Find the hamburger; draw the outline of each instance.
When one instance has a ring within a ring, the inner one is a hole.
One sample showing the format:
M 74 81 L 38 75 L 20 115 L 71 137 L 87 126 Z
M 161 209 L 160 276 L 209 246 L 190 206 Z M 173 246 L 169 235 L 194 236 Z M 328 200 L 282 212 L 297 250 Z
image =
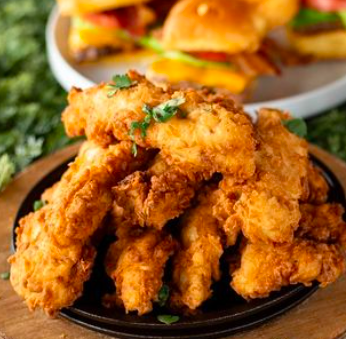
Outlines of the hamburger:
M 242 93 L 247 86 L 259 75 L 277 75 L 278 69 L 262 48 L 262 42 L 269 30 L 276 26 L 268 7 L 264 7 L 264 3 L 285 4 L 288 8 L 292 7 L 297 8 L 297 0 L 247 0 L 181 0 L 174 5 L 169 14 L 158 37 L 149 39 L 145 43 L 158 52 L 160 57 L 149 68 L 147 75 L 155 83 L 166 82 L 177 84 L 186 81 L 191 84 L 216 88 L 224 88 L 235 94 Z M 290 10 L 283 23 L 289 22 L 295 13 L 295 10 Z
M 59 7 L 61 14 L 71 18 L 71 22 L 68 40 L 68 44 L 71 55 L 78 62 L 89 60 L 95 60 L 101 56 L 119 52 L 132 50 L 138 47 L 136 40 L 140 37 L 146 35 L 150 26 L 155 25 L 167 13 L 167 9 L 172 0 L 165 1 L 159 0 L 151 1 L 149 5 L 149 0 L 58 0 Z M 159 3 L 164 2 L 165 6 Z
M 318 59 L 337 59 L 346 58 L 346 0 L 307 0 L 302 3 L 301 9 L 288 26 L 288 37 L 291 44 L 295 51 L 302 55 L 312 56 Z

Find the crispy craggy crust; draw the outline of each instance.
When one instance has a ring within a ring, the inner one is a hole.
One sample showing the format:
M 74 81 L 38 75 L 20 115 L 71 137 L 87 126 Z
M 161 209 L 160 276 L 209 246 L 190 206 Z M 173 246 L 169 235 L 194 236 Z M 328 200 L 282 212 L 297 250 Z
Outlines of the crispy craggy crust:
M 218 221 L 220 230 L 221 230 L 225 239 L 225 246 L 228 247 L 235 245 L 239 234 L 240 234 L 242 225 L 241 219 L 238 216 L 235 211 L 235 204 L 239 199 L 242 193 L 242 185 L 238 182 L 234 180 L 234 178 L 225 176 L 219 184 L 219 188 L 213 194 L 214 198 L 212 211 L 213 215 Z
M 279 111 L 274 110 L 262 109 L 259 113 L 256 129 L 259 142 L 259 146 L 256 152 L 256 174 L 243 186 L 241 196 L 234 206 L 235 211 L 242 222 L 242 230 L 245 236 L 252 242 L 262 241 L 267 242 L 289 242 L 293 240 L 294 232 L 297 228 L 300 217 L 299 204 L 299 199 L 303 199 L 308 196 L 308 181 L 307 177 L 308 159 L 308 153 L 306 141 L 289 132 L 281 122 L 287 117 Z
M 116 145 L 111 145 L 107 148 L 103 148 L 91 142 L 87 142 L 83 146 L 79 155 L 74 162 L 70 165 L 68 170 L 63 176 L 57 187 L 54 190 L 51 203 L 48 205 L 46 222 L 51 236 L 55 241 L 63 246 L 67 246 L 76 241 L 82 241 L 89 238 L 96 230 L 100 225 L 105 215 L 111 208 L 113 199 L 112 196 L 111 187 L 117 182 L 122 179 L 128 174 L 141 167 L 148 159 L 148 153 L 144 151 L 140 150 L 140 154 L 135 158 L 131 151 L 131 142 L 123 142 Z
M 308 203 L 318 204 L 322 204 L 326 202 L 328 197 L 329 189 L 329 188 L 328 184 L 323 176 L 321 171 L 320 169 L 316 167 L 310 162 L 308 168 L 308 175 L 309 195 L 307 199 Z
M 38 307 L 44 309 L 46 313 L 52 316 L 56 314 L 61 308 L 69 306 L 82 294 L 84 282 L 89 278 L 93 264 L 95 253 L 94 247 L 88 243 L 76 242 L 67 247 L 61 247 L 49 236 L 46 222 L 48 206 L 46 206 L 37 212 L 28 215 L 20 220 L 19 228 L 17 228 L 17 248 L 16 253 L 8 259 L 11 264 L 11 283 L 16 292 L 25 300 L 30 310 L 33 310 Z
M 181 307 L 186 306 L 193 311 L 212 295 L 211 286 L 213 280 L 219 280 L 221 275 L 219 267 L 219 260 L 223 252 L 222 242 L 217 219 L 212 215 L 212 207 L 214 202 L 213 189 L 207 189 L 198 195 L 198 200 L 199 204 L 195 207 L 187 211 L 182 220 L 181 225 L 181 247 L 174 259 L 173 268 L 173 281 L 174 291 L 171 300 L 171 304 L 175 307 Z
M 346 250 L 346 224 L 343 219 L 344 209 L 340 204 L 325 204 L 316 206 L 311 204 L 300 204 L 300 210 L 302 216 L 300 220 L 299 227 L 295 236 L 302 237 L 320 242 L 333 243 L 340 243 Z
M 169 166 L 159 153 L 147 171 L 143 172 L 135 172 L 127 177 L 113 188 L 114 198 L 113 211 L 113 215 L 116 224 L 127 222 L 134 226 L 139 225 L 143 227 L 148 226 L 161 230 L 168 221 L 178 217 L 183 211 L 189 207 L 190 203 L 203 179 L 203 176 L 197 173 L 183 171 L 177 166 Z
M 118 240 L 112 244 L 107 254 L 105 265 L 107 273 L 114 281 L 116 286 L 116 291 L 114 296 L 106 295 L 104 301 L 105 305 L 112 306 L 113 301 L 119 304 L 122 304 L 126 312 L 137 311 L 140 316 L 151 311 L 153 306 L 153 302 L 158 300 L 158 294 L 163 284 L 162 280 L 164 273 L 165 264 L 174 251 L 176 245 L 171 235 L 167 235 L 154 229 L 142 229 L 132 230 L 120 228 L 117 232 Z
M 165 123 L 151 123 L 144 139 L 136 129 L 135 142 L 140 146 L 146 148 L 158 148 L 168 163 L 191 168 L 195 171 L 211 173 L 215 172 L 230 173 L 246 179 L 254 173 L 254 156 L 255 142 L 253 128 L 250 118 L 230 100 L 220 100 L 216 102 L 208 102 L 200 95 L 193 91 L 166 91 L 153 85 L 135 72 L 128 72 L 129 77 L 137 83 L 129 88 L 118 90 L 110 99 L 108 95 L 110 88 L 105 84 L 83 91 L 75 89 L 70 92 L 69 99 L 69 105 L 63 114 L 63 119 L 68 135 L 74 136 L 86 134 L 89 140 L 93 140 L 105 146 L 115 140 L 131 140 L 129 133 L 132 122 L 143 121 L 145 114 L 142 109 L 144 103 L 152 107 L 171 99 L 185 97 L 185 103 L 179 107 L 181 112 Z
M 17 293 L 25 299 L 30 309 L 41 307 L 50 315 L 54 315 L 62 308 L 71 305 L 82 294 L 83 284 L 89 277 L 95 253 L 94 248 L 90 245 L 91 239 L 97 229 L 99 229 L 106 214 L 110 210 L 112 203 L 111 186 L 130 172 L 137 169 L 147 160 L 148 153 L 140 149 L 140 155 L 135 160 L 131 152 L 131 142 L 124 142 L 104 148 L 90 142 L 85 142 L 82 147 L 78 156 L 63 176 L 60 182 L 44 194 L 48 203 L 44 208 L 21 219 L 18 230 L 17 251 L 10 259 L 11 267 L 11 282 Z
M 267 297 L 272 291 L 276 291 L 287 285 L 301 283 L 307 286 L 311 285 L 313 281 L 318 281 L 322 287 L 334 282 L 345 270 L 345 260 L 343 252 L 339 246 L 313 242 L 308 240 L 296 239 L 292 244 L 266 244 L 262 243 L 252 244 L 250 243 L 246 244 L 241 253 L 241 266 L 232 275 L 233 278 L 231 284 L 232 288 L 240 295 L 246 299 Z
M 225 248 L 237 244 L 241 232 L 243 241 L 240 247 L 236 246 L 237 254 L 225 260 L 230 264 L 230 273 L 234 290 L 246 299 L 264 297 L 286 285 L 300 283 L 309 285 L 316 280 L 324 286 L 334 281 L 344 272 L 345 264 L 346 225 L 342 218 L 343 208 L 336 204 L 325 204 L 328 193 L 328 185 L 319 171 L 309 164 L 306 142 L 288 131 L 283 122 L 288 116 L 276 110 L 261 110 L 256 125 L 230 100 L 222 96 L 213 97 L 187 90 L 174 92 L 169 88 L 165 91 L 154 86 L 134 72 L 128 74 L 136 83 L 129 88 L 120 89 L 109 99 L 106 84 L 89 90 L 71 92 L 69 107 L 64 114 L 64 121 L 71 135 L 86 134 L 90 140 L 83 145 L 79 155 L 57 184 L 44 192 L 42 199 L 48 203 L 42 209 L 23 218 L 18 228 L 17 251 L 11 258 L 11 281 L 17 293 L 25 299 L 30 309 L 41 307 L 50 315 L 56 314 L 61 308 L 71 305 L 82 293 L 84 282 L 89 278 L 95 255 L 94 245 L 106 231 L 114 233 L 115 227 L 118 239 L 110 248 L 105 262 L 107 273 L 115 281 L 116 293 L 104 297 L 104 305 L 121 304 L 127 313 L 134 311 L 141 315 L 151 311 L 164 281 L 171 286 L 171 306 L 192 313 L 212 295 L 212 283 L 220 278 L 219 262 Z M 135 141 L 139 146 L 137 156 L 132 155 L 133 143 L 128 133 L 132 122 L 143 120 L 142 104 L 155 106 L 170 99 L 183 96 L 186 100 L 177 115 L 164 123 L 151 122 L 146 136 L 135 134 Z M 166 262 L 174 252 L 173 271 L 164 277 Z M 177 224 L 164 227 L 167 221 L 182 215 Z M 180 231 L 180 247 L 169 232 L 174 235 Z M 111 143 L 116 140 L 123 140 L 115 145 Z

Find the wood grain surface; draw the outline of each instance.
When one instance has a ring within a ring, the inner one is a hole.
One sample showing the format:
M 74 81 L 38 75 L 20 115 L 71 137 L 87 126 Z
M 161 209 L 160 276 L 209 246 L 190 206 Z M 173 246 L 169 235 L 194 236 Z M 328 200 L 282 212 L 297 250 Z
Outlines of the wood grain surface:
M 346 331 L 346 278 L 342 277 L 337 283 L 318 291 L 304 303 L 285 314 L 253 330 L 232 336 L 232 339 L 338 339 L 343 338 Z M 0 339 L 104 339 L 109 337 L 85 329 L 60 318 L 50 319 L 41 312 L 30 313 L 22 300 L 14 293 L 8 280 L 0 280 Z M 17 177 L 0 196 L 0 273 L 9 271 L 7 260 L 10 254 L 11 232 L 13 221 L 19 205 L 31 188 L 45 175 L 58 165 L 72 156 L 76 153 L 78 145 L 74 145 L 35 163 Z M 311 152 L 328 165 L 346 188 L 346 164 L 316 147 L 311 146 Z

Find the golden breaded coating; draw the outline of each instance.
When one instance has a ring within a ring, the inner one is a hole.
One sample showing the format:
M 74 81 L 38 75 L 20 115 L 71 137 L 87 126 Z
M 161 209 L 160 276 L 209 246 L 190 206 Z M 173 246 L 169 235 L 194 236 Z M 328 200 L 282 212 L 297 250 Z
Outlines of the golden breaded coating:
M 48 314 L 52 316 L 56 314 L 61 308 L 72 305 L 75 300 L 82 295 L 83 287 L 84 282 L 89 279 L 95 256 L 95 250 L 93 246 L 88 243 L 84 243 L 77 241 L 67 247 L 62 247 L 58 244 L 49 236 L 46 221 L 48 205 L 44 207 L 35 213 L 31 213 L 20 220 L 19 226 L 16 230 L 17 236 L 16 244 L 17 246 L 16 253 L 8 259 L 11 264 L 11 283 L 14 289 L 26 302 L 30 310 L 40 307 Z
M 314 281 L 318 281 L 322 287 L 334 282 L 345 272 L 344 253 L 338 245 L 331 245 L 304 240 L 300 240 L 296 239 L 292 244 L 271 244 L 257 243 L 255 244 L 247 243 L 242 250 L 240 268 L 235 271 L 232 275 L 231 287 L 240 295 L 246 299 L 267 297 L 272 291 L 276 291 L 287 285 L 301 283 L 309 287 Z
M 59 183 L 60 182 L 56 182 L 56 183 L 52 185 L 52 186 L 48 188 L 43 192 L 41 196 L 41 200 L 46 203 L 49 203 L 53 201 L 54 199 L 54 195 L 57 190 Z
M 212 282 L 220 279 L 219 260 L 223 252 L 223 248 L 219 232 L 217 219 L 212 214 L 213 199 L 209 199 L 212 191 L 208 189 L 198 196 L 199 205 L 187 211 L 181 222 L 181 247 L 174 259 L 173 268 L 173 285 L 175 290 L 172 296 L 171 303 L 177 307 L 186 306 L 193 311 L 212 295 L 211 286 Z
M 147 115 L 143 110 L 144 103 L 152 108 L 171 99 L 183 98 L 186 102 L 179 106 L 180 112 L 166 122 L 162 123 L 152 121 L 146 131 L 146 137 L 136 128 L 135 132 L 135 143 L 144 148 L 158 148 L 168 163 L 186 167 L 198 172 L 212 173 L 216 172 L 229 173 L 244 178 L 250 177 L 255 170 L 254 159 L 255 142 L 253 128 L 250 118 L 230 100 L 226 100 L 215 102 L 207 102 L 198 92 L 188 91 L 166 92 L 162 89 L 153 85 L 143 77 L 134 72 L 127 73 L 133 82 L 133 86 L 117 91 L 113 96 L 109 97 L 110 88 L 106 83 L 83 91 L 75 89 L 69 94 L 69 105 L 63 114 L 63 120 L 68 136 L 76 136 L 85 134 L 89 140 L 93 140 L 105 146 L 115 140 L 132 140 L 130 133 L 132 122 L 142 122 Z
M 298 229 L 295 236 L 306 238 L 320 242 L 334 243 L 338 243 L 344 246 L 346 245 L 346 224 L 343 219 L 344 209 L 340 204 L 324 204 L 322 205 L 300 204 L 301 218 Z
M 263 241 L 268 242 L 272 241 L 277 242 L 289 242 L 293 240 L 294 231 L 298 226 L 300 216 L 298 200 L 288 200 L 277 197 L 267 190 L 259 190 L 254 186 L 243 190 L 241 199 L 236 203 L 235 208 L 237 215 L 241 220 L 242 224 L 242 229 L 244 236 L 254 242 Z
M 151 311 L 153 307 L 153 302 L 158 301 L 158 294 L 163 284 L 162 280 L 164 273 L 165 264 L 174 251 L 175 247 L 175 243 L 171 235 L 167 235 L 154 229 L 138 229 L 132 230 L 124 229 L 121 225 L 117 233 L 119 239 L 110 246 L 105 262 L 107 274 L 114 280 L 116 287 L 115 296 L 106 296 L 104 300 L 106 305 L 114 299 L 124 306 L 126 313 L 133 311 L 137 311 L 140 316 Z
M 214 198 L 212 211 L 213 215 L 218 221 L 220 230 L 222 230 L 223 234 L 225 238 L 225 243 L 226 247 L 234 246 L 241 231 L 242 224 L 241 220 L 236 213 L 234 208 L 235 204 L 239 199 L 242 193 L 242 185 L 234 181 L 234 178 L 230 177 L 224 177 L 222 181 L 219 184 L 219 189 L 214 192 L 213 195 Z
M 30 309 L 41 307 L 48 313 L 53 315 L 58 312 L 61 308 L 69 306 L 81 295 L 83 288 L 83 283 L 88 279 L 93 262 L 95 251 L 90 245 L 91 239 L 97 229 L 99 229 L 106 214 L 111 209 L 112 201 L 111 186 L 147 161 L 148 155 L 146 151 L 140 150 L 140 155 L 135 160 L 131 152 L 131 142 L 124 142 L 104 148 L 90 142 L 85 142 L 82 147 L 78 156 L 65 173 L 60 181 L 44 194 L 49 203 L 44 208 L 21 219 L 18 230 L 17 251 L 10 259 L 12 276 L 11 281 L 16 292 L 25 299 Z
M 300 216 L 298 200 L 307 197 L 308 193 L 307 169 L 308 165 L 308 153 L 306 141 L 289 132 L 282 124 L 282 120 L 287 118 L 284 114 L 275 110 L 261 109 L 259 113 L 256 129 L 259 142 L 259 147 L 256 153 L 256 174 L 243 187 L 241 196 L 234 206 L 235 211 L 242 222 L 242 232 L 252 242 L 262 241 L 267 242 L 289 242 L 293 240 L 294 231 L 297 229 Z
M 50 234 L 57 243 L 66 246 L 77 241 L 82 241 L 89 238 L 96 230 L 100 225 L 107 212 L 111 209 L 113 199 L 112 196 L 111 187 L 130 173 L 139 168 L 148 160 L 148 152 L 140 150 L 140 154 L 135 158 L 131 151 L 131 142 L 123 142 L 116 145 L 111 145 L 107 148 L 103 148 L 92 142 L 86 142 L 81 149 L 80 154 L 65 173 L 53 193 L 53 201 L 48 205 L 46 221 Z
M 329 186 L 322 174 L 322 171 L 311 163 L 310 162 L 308 169 L 308 175 L 309 195 L 307 200 L 309 203 L 318 204 L 322 204 L 326 202 L 328 198 L 329 188 Z
M 127 177 L 113 188 L 114 198 L 113 213 L 113 217 L 121 223 L 128 221 L 135 226 L 137 225 L 153 227 L 159 230 L 170 220 L 178 217 L 184 210 L 188 208 L 197 188 L 200 186 L 203 176 L 196 173 L 182 171 L 178 166 L 169 166 L 159 154 L 146 172 L 135 172 Z
M 277 110 L 261 109 L 258 114 L 258 120 L 256 125 L 256 129 L 259 140 L 259 148 L 256 154 L 256 163 L 259 181 L 266 189 L 269 185 L 274 195 L 287 196 L 292 199 L 300 199 L 308 194 L 307 170 L 308 166 L 308 146 L 306 140 L 300 138 L 284 127 L 282 121 L 287 120 L 289 117 L 282 112 Z

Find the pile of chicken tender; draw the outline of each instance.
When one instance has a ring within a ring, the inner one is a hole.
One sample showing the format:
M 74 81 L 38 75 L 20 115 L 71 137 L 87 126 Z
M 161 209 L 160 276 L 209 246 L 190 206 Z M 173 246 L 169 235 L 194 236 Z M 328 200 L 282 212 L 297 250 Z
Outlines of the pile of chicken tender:
M 319 168 L 314 167 L 309 157 L 307 142 L 292 131 L 295 120 L 287 113 L 272 109 L 261 109 L 255 121 L 229 98 L 204 90 L 176 90 L 158 87 L 133 70 L 126 75 L 115 77 L 113 82 L 101 84 L 86 90 L 72 89 L 69 95 L 69 104 L 62 116 L 66 132 L 70 137 L 87 136 L 79 153 L 58 182 L 42 194 L 44 206 L 22 218 L 17 228 L 16 252 L 9 260 L 11 264 L 11 282 L 15 291 L 24 299 L 30 309 L 40 308 L 53 317 L 63 308 L 70 306 L 83 294 L 83 285 L 90 278 L 98 248 L 100 235 L 116 234 L 116 241 L 110 245 L 104 263 L 105 270 L 116 286 L 114 294 L 104 296 L 103 307 L 122 307 L 126 313 L 135 312 L 141 315 L 151 312 L 164 285 L 169 287 L 168 305 L 173 309 L 195 311 L 213 294 L 213 284 L 221 278 L 220 260 L 227 249 L 234 247 L 236 255 L 229 268 L 230 288 L 245 299 L 264 298 L 285 286 L 300 283 L 308 286 L 317 281 L 322 288 L 337 280 L 345 272 L 346 225 L 342 218 L 344 211 L 341 205 L 327 202 L 329 187 Z

